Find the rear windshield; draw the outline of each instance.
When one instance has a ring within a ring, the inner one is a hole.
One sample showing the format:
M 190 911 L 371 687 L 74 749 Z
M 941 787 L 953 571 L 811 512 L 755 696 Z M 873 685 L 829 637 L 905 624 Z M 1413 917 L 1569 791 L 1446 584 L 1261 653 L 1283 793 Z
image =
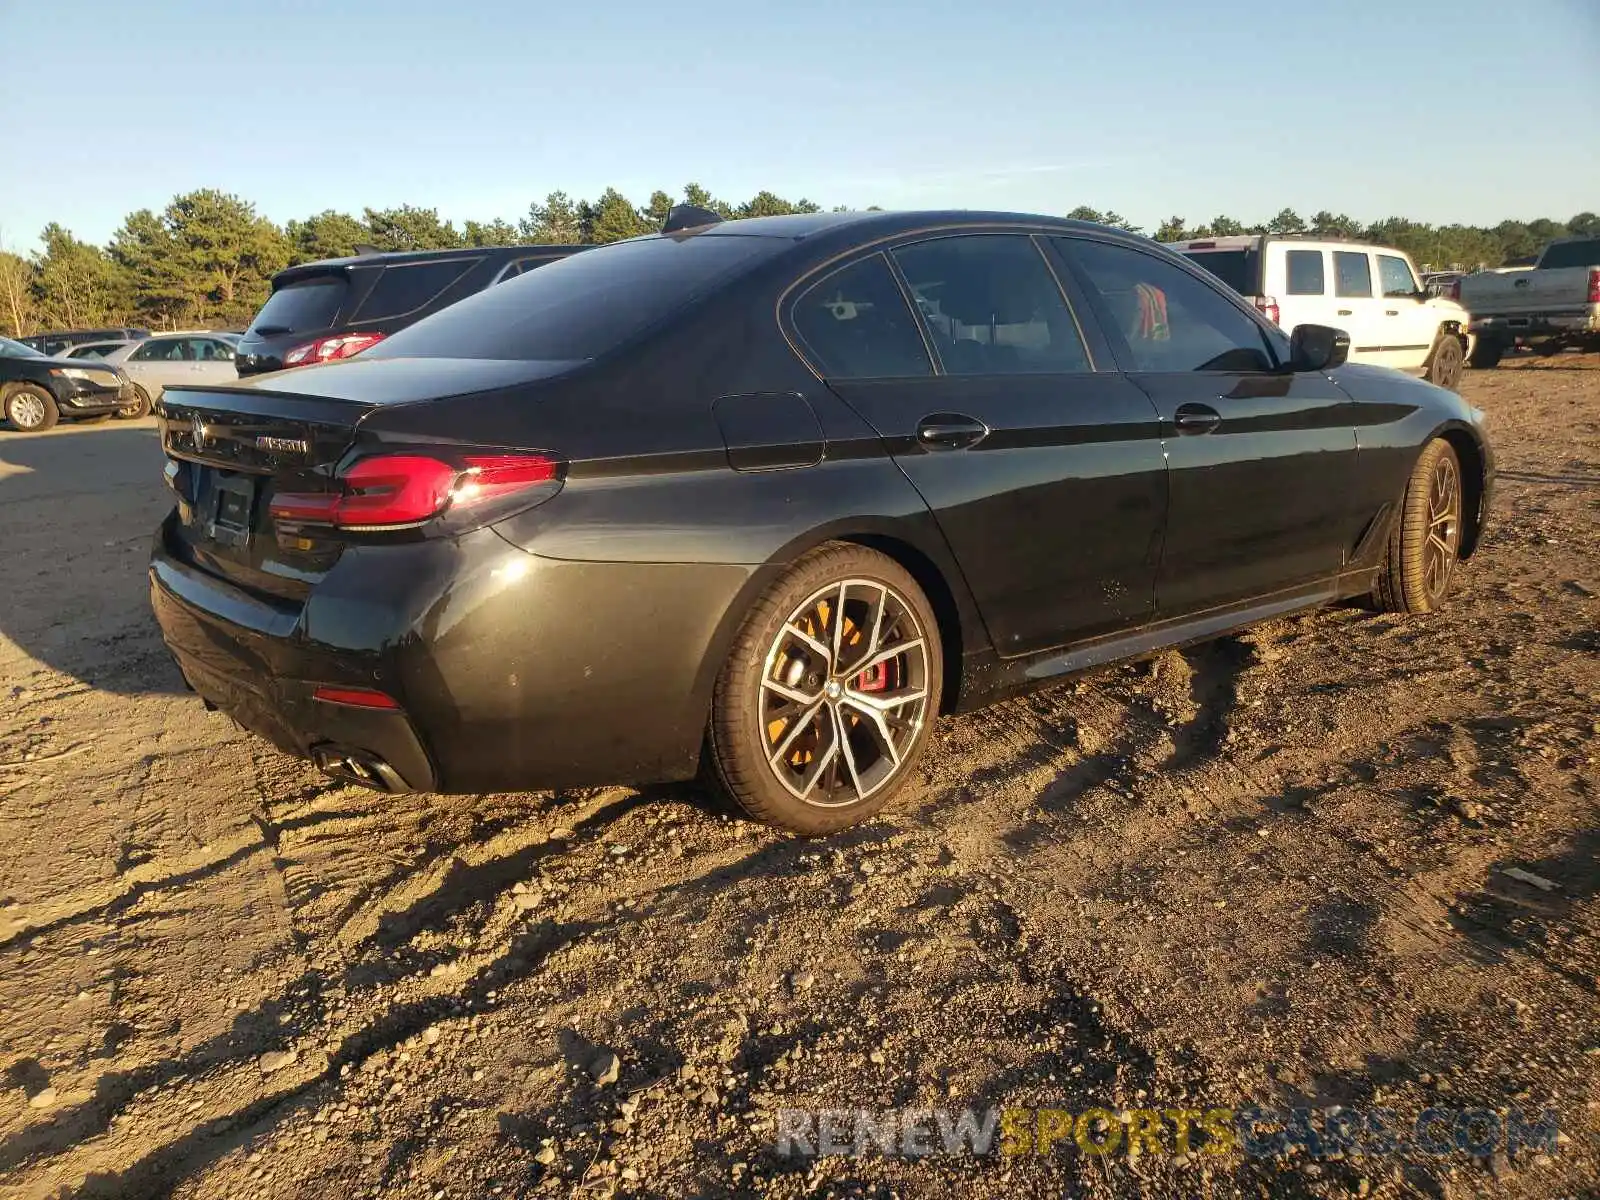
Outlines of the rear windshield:
M 1259 255 L 1253 250 L 1231 250 L 1201 251 L 1186 253 L 1185 257 L 1195 264 L 1210 272 L 1242 296 L 1254 296 L 1259 293 L 1257 264 Z
M 332 325 L 346 294 L 348 282 L 344 273 L 332 275 L 320 275 L 292 282 L 274 291 L 252 322 L 249 332 L 260 334 L 313 331 L 327 328 Z
M 420 321 L 365 352 L 362 357 L 445 357 L 491 359 L 569 360 L 593 358 L 651 326 L 665 316 L 788 243 L 775 239 L 745 236 L 696 236 L 680 239 L 657 237 L 611 244 L 568 257 L 471 296 Z
M 1600 239 L 1586 239 L 1588 240 L 1554 244 L 1547 248 L 1538 263 L 1539 269 L 1600 266 Z

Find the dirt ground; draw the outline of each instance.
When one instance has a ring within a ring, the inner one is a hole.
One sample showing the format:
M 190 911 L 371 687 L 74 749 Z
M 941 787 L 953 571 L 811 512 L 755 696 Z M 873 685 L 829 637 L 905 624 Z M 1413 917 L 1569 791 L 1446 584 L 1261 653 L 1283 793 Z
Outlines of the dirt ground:
M 1345 607 L 1287 620 L 942 723 L 917 793 L 877 821 L 829 841 L 796 841 L 721 813 L 691 787 L 455 798 L 384 796 L 328 782 L 185 695 L 148 616 L 143 568 L 148 536 L 166 505 L 150 421 L 0 437 L 0 1195 L 26 1197 L 367 1197 L 798 1195 L 1553 1196 L 1600 1195 L 1600 358 L 1570 356 L 1468 374 L 1466 395 L 1489 413 L 1502 473 L 1493 526 L 1443 614 L 1408 620 Z M 1405 1128 L 1427 1108 L 1556 1113 L 1561 1132 L 1542 1147 L 1483 1153 L 1190 1150 L 1084 1153 L 1069 1135 L 1047 1155 L 783 1156 L 775 1149 L 779 1109 L 1240 1108 L 1393 1109 Z

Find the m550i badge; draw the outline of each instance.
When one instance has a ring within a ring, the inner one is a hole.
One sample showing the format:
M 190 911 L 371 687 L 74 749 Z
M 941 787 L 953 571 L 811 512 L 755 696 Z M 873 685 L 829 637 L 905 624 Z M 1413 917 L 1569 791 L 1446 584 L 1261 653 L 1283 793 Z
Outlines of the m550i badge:
M 304 439 L 278 437 L 272 436 L 259 436 L 254 440 L 257 448 L 273 452 L 288 453 L 306 453 L 309 448 L 308 442 Z

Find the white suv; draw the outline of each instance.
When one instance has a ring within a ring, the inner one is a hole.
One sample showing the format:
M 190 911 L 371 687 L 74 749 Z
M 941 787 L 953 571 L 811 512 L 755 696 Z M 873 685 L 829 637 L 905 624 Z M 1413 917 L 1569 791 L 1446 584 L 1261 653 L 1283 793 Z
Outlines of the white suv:
M 1394 368 L 1421 375 L 1437 385 L 1458 391 L 1464 362 L 1470 351 L 1467 310 L 1450 299 L 1428 295 L 1420 286 L 1412 261 L 1401 250 L 1343 241 L 1252 235 L 1178 242 L 1171 247 L 1234 288 L 1287 332 L 1302 324 L 1321 324 L 1345 330 L 1351 338 L 1350 361 Z

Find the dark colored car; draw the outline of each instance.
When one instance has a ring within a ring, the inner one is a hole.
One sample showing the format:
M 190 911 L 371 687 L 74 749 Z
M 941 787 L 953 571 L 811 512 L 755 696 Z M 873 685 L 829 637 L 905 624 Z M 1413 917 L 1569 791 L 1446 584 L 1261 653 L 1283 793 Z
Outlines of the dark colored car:
M 60 419 L 102 419 L 132 405 L 136 398 L 131 382 L 119 368 L 92 360 L 49 357 L 22 342 L 0 337 L 0 409 L 13 428 L 25 432 L 38 432 L 52 428 Z
M 274 275 L 271 294 L 240 340 L 235 364 L 240 377 L 292 367 L 314 365 L 353 357 L 388 336 L 469 295 L 585 248 L 580 246 L 517 246 L 431 251 L 378 253 L 299 264 Z
M 176 507 L 155 536 L 151 596 L 167 644 L 200 696 L 335 776 L 377 787 L 461 792 L 685 779 L 701 770 L 757 817 L 809 834 L 834 830 L 870 814 L 916 772 L 935 717 L 1084 670 L 1354 595 L 1409 613 L 1434 609 L 1479 538 L 1494 475 L 1480 414 L 1452 393 L 1384 369 L 1342 366 L 1349 340 L 1314 324 L 1286 336 L 1208 273 L 1145 239 L 1085 223 L 1000 213 L 863 214 L 776 217 L 701 226 L 597 248 L 464 300 L 349 362 L 213 390 L 171 388 L 158 409 Z
M 15 339 L 47 355 L 56 355 L 81 343 L 104 341 L 127 341 L 144 339 L 151 335 L 148 329 L 131 327 L 46 332 Z

